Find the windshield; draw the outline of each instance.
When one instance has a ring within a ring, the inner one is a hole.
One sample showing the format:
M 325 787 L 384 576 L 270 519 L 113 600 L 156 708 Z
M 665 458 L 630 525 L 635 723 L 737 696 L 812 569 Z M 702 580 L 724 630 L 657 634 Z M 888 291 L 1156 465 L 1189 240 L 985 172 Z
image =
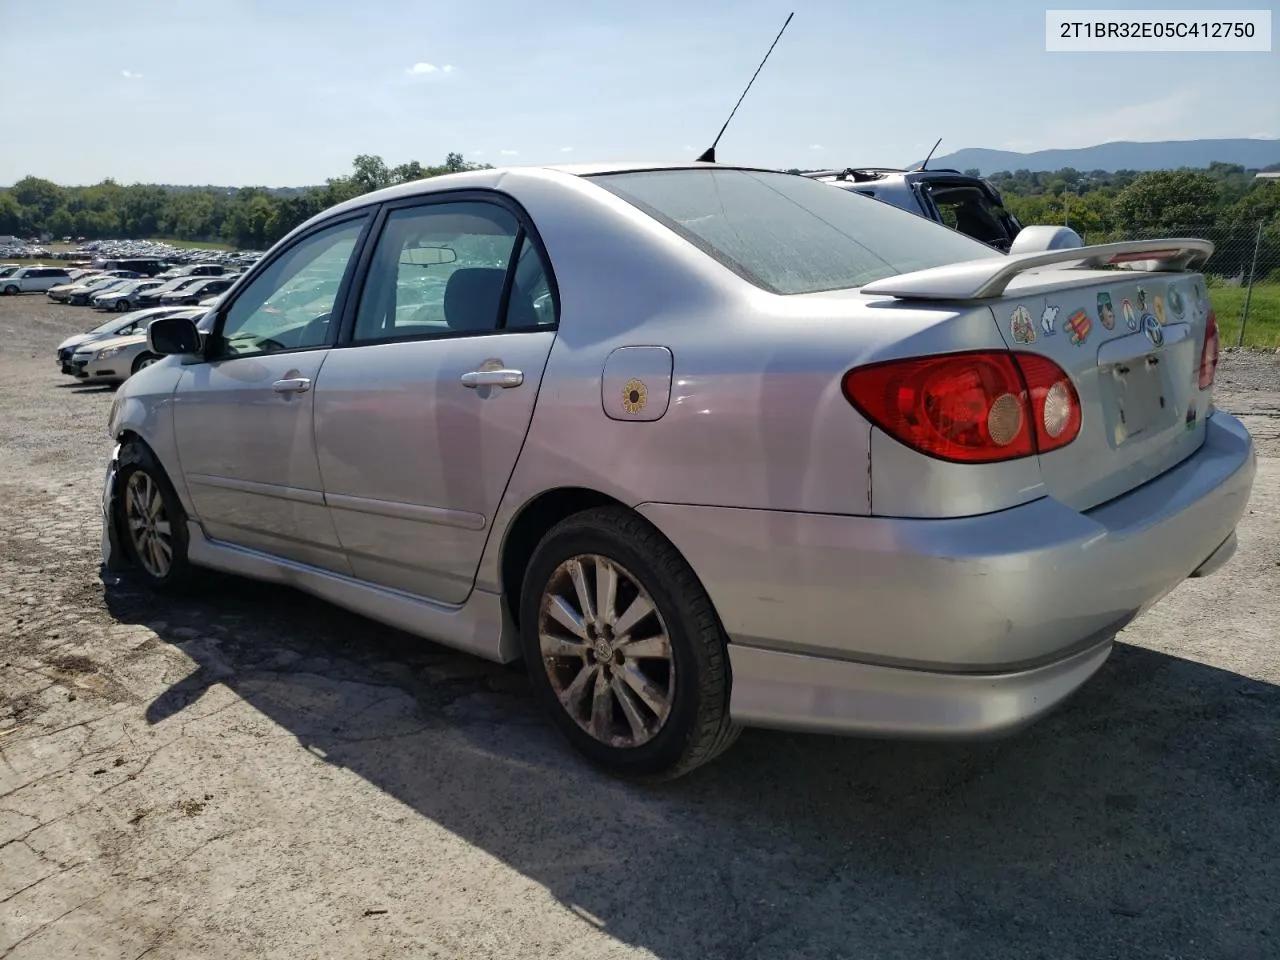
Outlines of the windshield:
M 130 315 L 113 319 L 91 329 L 89 332 L 97 334 L 110 334 L 129 326 L 137 322 L 137 317 Z
M 800 294 L 857 287 L 887 277 L 955 262 L 1003 255 L 991 248 L 923 218 L 851 192 L 799 176 L 771 171 L 677 169 L 598 175 L 588 178 L 646 213 L 749 282 L 776 294 Z

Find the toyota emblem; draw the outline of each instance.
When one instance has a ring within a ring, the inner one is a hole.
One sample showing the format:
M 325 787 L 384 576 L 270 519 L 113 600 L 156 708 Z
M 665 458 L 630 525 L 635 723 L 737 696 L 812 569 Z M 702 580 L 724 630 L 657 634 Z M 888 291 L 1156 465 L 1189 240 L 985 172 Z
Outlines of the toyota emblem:
M 1143 325 L 1144 331 L 1148 339 L 1156 346 L 1162 345 L 1164 339 L 1163 330 L 1158 320 L 1154 315 L 1148 314 L 1143 316 Z

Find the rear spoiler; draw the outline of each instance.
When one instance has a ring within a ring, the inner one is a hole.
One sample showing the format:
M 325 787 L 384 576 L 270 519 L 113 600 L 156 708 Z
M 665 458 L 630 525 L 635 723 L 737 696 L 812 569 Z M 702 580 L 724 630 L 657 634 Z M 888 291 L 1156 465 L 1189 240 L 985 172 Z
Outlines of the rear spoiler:
M 1114 265 L 1133 265 L 1132 268 L 1176 272 L 1193 268 L 1206 262 L 1215 249 L 1212 242 L 1199 239 L 1159 239 L 1113 243 L 987 258 L 961 262 L 885 278 L 862 286 L 860 292 L 903 299 L 948 300 L 980 300 L 1000 297 L 1015 276 L 1041 267 L 1063 264 L 1083 268 L 1096 268 Z

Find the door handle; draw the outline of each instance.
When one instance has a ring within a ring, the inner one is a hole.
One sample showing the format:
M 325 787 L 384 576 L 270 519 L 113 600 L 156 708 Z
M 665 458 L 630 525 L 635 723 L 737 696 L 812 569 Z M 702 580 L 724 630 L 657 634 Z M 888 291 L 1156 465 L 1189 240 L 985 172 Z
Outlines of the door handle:
M 312 381 L 307 378 L 289 378 L 275 381 L 273 384 L 273 390 L 277 393 L 287 394 L 290 393 L 304 393 L 310 389 Z
M 463 373 L 460 378 L 463 385 L 470 388 L 475 388 L 483 386 L 495 386 L 503 388 L 517 387 L 523 383 L 523 375 L 522 371 L 511 369 L 494 369 L 492 370 L 482 370 Z

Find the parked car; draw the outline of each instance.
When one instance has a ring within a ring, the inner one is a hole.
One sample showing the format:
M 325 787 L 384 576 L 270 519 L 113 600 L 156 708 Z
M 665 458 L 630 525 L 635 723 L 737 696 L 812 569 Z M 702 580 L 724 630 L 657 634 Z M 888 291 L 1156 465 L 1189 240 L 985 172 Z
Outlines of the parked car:
M 164 305 L 197 305 L 201 299 L 219 294 L 230 288 L 238 277 L 232 276 L 222 277 L 201 277 L 197 282 L 176 290 L 163 294 L 160 301 Z
M 38 265 L 34 266 L 22 267 L 0 281 L 0 293 L 7 295 L 30 292 L 41 292 L 68 279 L 67 272 L 62 268 Z
M 183 266 L 171 267 L 159 275 L 166 278 L 194 276 L 220 276 L 234 271 L 234 268 L 226 265 L 214 263 L 202 263 Z
M 115 447 L 104 484 L 103 562 L 117 570 L 122 548 L 145 584 L 177 590 L 203 567 L 289 584 L 381 621 L 496 661 L 525 660 L 536 696 L 581 754 L 616 774 L 671 777 L 725 750 L 742 725 L 881 736 L 970 737 L 1014 731 L 1062 702 L 1109 658 L 1114 634 L 1185 578 L 1214 572 L 1233 552 L 1257 464 L 1242 423 L 1212 405 L 1219 335 L 1199 267 L 1213 252 L 1211 242 L 1166 238 L 1011 256 L 896 207 L 784 172 L 696 165 L 484 170 L 437 177 L 363 195 L 320 214 L 279 242 L 202 323 L 162 317 L 147 332 L 158 362 L 124 383 L 108 417 Z M 340 281 L 329 301 L 272 313 L 264 306 L 326 278 Z M 400 289 L 419 289 L 421 275 L 444 278 L 444 297 L 401 312 Z
M 170 279 L 160 286 L 139 294 L 136 299 L 138 306 L 153 306 L 160 305 L 163 297 L 169 294 L 183 290 L 193 285 L 205 282 L 208 278 L 201 276 L 186 276 Z
M 114 277 L 109 275 L 103 275 L 91 279 L 82 284 L 74 286 L 64 292 L 64 301 L 70 305 L 88 305 L 92 296 L 119 288 L 130 282 L 131 278 Z
M 181 308 L 159 307 L 134 311 L 126 315 L 112 318 L 94 327 L 87 332 L 70 337 L 61 342 L 56 349 L 56 362 L 62 374 L 75 375 L 75 370 L 72 361 L 75 350 L 87 344 L 113 337 L 124 336 L 137 331 L 140 323 L 147 322 L 157 317 L 171 315 L 181 312 Z
M 1005 252 L 1009 251 L 1023 226 L 1005 209 L 1001 193 L 987 179 L 948 169 L 904 170 L 888 168 L 869 167 L 807 172 L 804 176 L 847 190 L 877 199 L 949 227 Z
M 160 356 L 150 351 L 147 344 L 146 330 L 152 322 L 163 317 L 185 318 L 193 321 L 199 319 L 205 311 L 188 309 L 183 310 L 139 311 L 148 315 L 135 320 L 132 325 L 107 338 L 83 343 L 74 348 L 70 364 L 74 376 L 87 383 L 121 383 L 137 372 L 160 360 Z
M 132 278 L 121 276 L 114 272 L 100 272 L 72 278 L 66 282 L 52 287 L 46 291 L 46 295 L 53 300 L 63 302 L 70 302 L 73 294 L 87 289 L 95 291 L 109 285 L 114 281 L 124 281 Z
M 133 272 L 135 276 L 153 277 L 166 269 L 166 264 L 159 259 L 151 258 L 107 258 L 94 264 L 105 271 L 125 270 Z
M 0 280 L 11 275 L 21 268 L 22 264 L 0 264 Z
M 97 309 L 127 312 L 137 307 L 136 298 L 141 294 L 159 287 L 163 285 L 163 281 L 155 279 L 143 279 L 132 281 L 96 294 L 91 297 L 91 303 Z

